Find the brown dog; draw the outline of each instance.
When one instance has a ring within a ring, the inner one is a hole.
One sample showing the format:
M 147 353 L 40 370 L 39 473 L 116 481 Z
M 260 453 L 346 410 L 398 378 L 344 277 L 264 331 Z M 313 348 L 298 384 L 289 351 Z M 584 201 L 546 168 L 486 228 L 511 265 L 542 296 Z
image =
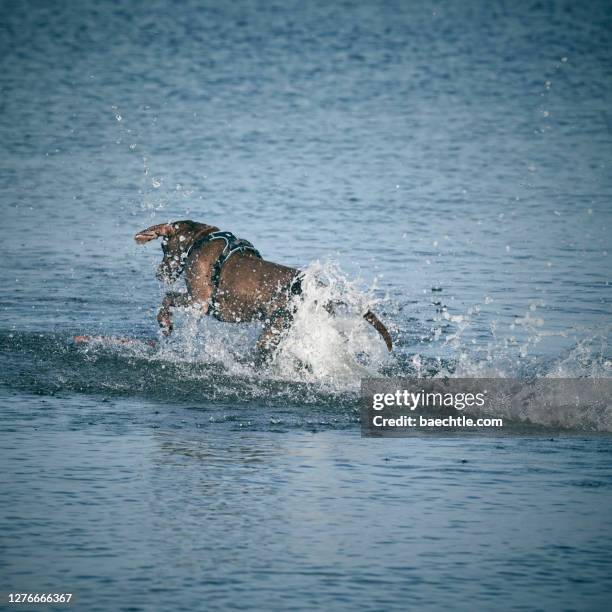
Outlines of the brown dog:
M 164 256 L 156 274 L 159 279 L 168 282 L 175 281 L 184 271 L 187 290 L 185 293 L 169 292 L 164 297 L 157 319 L 165 335 L 169 335 L 173 328 L 170 308 L 196 306 L 205 314 L 211 314 L 221 321 L 230 322 L 245 322 L 260 320 L 264 322 L 264 328 L 257 345 L 263 357 L 268 356 L 278 345 L 282 333 L 291 324 L 293 307 L 290 303 L 293 296 L 301 293 L 301 275 L 299 270 L 263 260 L 251 244 L 213 226 L 186 220 L 152 226 L 136 234 L 135 241 L 142 244 L 161 237 Z M 381 334 L 390 352 L 392 348 L 391 338 L 386 328 L 372 312 L 368 311 L 363 316 Z

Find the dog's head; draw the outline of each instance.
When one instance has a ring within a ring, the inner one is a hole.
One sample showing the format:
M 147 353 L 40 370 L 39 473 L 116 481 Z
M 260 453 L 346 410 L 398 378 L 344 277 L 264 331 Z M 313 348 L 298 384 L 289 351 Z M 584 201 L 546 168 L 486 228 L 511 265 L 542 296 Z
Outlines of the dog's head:
M 158 238 L 162 238 L 163 259 L 157 269 L 156 275 L 158 279 L 168 283 L 177 280 L 184 268 L 187 255 L 190 248 L 198 237 L 218 229 L 212 226 L 188 220 L 154 225 L 137 233 L 134 238 L 138 244 L 143 244 Z

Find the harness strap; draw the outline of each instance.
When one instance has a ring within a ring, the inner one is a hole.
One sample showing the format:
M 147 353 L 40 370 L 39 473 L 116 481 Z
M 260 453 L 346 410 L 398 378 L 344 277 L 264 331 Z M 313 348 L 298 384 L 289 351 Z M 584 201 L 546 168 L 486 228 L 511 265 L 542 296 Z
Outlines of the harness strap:
M 233 233 L 225 231 L 216 231 L 208 234 L 196 240 L 192 245 L 185 255 L 185 260 L 194 249 L 214 240 L 225 240 L 225 246 L 215 262 L 213 266 L 213 270 L 211 279 L 213 286 L 213 291 L 210 302 L 211 310 L 211 314 L 216 315 L 217 306 L 215 297 L 219 286 L 221 272 L 224 265 L 233 254 L 238 253 L 252 252 L 257 258 L 262 259 L 261 255 L 255 247 L 247 240 L 237 238 Z

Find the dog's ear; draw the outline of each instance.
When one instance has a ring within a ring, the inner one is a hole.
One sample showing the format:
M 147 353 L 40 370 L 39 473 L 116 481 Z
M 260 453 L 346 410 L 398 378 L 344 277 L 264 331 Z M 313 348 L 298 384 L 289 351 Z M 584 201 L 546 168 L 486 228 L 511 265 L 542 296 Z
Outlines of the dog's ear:
M 143 244 L 162 236 L 168 236 L 175 232 L 174 224 L 169 223 L 164 224 L 158 224 L 150 227 L 137 233 L 134 238 L 138 244 Z

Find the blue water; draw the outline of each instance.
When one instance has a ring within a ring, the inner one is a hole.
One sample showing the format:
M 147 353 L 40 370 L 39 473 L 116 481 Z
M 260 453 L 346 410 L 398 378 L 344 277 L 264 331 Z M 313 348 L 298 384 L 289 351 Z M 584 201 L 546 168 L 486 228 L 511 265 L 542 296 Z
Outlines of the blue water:
M 604 610 L 611 596 L 612 406 L 598 414 L 511 414 L 502 432 L 438 434 L 383 440 L 360 439 L 357 392 L 363 375 L 611 377 L 612 373 L 610 255 L 612 248 L 612 9 L 609 2 L 234 2 L 0 2 L 0 203 L 3 225 L 0 276 L 0 591 L 74 591 L 77 610 L 266 609 L 483 609 Z M 355 312 L 367 302 L 389 326 L 397 346 L 392 356 L 356 315 L 339 321 L 305 310 L 272 366 L 260 370 L 245 360 L 259 330 L 177 314 L 176 337 L 157 346 L 74 345 L 71 338 L 82 333 L 156 339 L 155 313 L 163 290 L 154 277 L 159 245 L 136 246 L 132 235 L 153 223 L 188 218 L 216 225 L 252 241 L 265 258 L 323 276 Z

